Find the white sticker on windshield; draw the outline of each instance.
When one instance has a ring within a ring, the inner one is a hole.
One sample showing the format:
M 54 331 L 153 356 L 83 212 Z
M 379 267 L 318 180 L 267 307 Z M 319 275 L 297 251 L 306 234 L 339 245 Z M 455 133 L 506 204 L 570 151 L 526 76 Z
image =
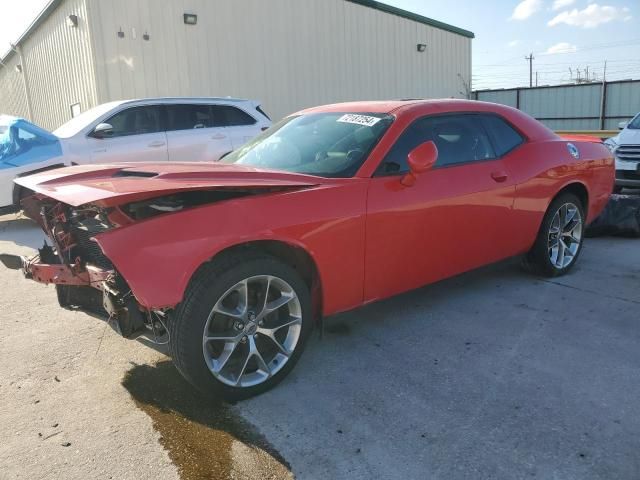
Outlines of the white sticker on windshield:
M 354 114 L 345 114 L 336 121 L 338 122 L 355 124 L 372 127 L 382 119 L 370 116 Z

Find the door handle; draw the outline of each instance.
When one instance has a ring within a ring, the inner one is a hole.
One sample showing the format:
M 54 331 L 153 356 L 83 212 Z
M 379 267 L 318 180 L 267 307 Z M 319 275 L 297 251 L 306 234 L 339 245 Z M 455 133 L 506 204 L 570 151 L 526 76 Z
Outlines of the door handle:
M 166 143 L 163 141 L 155 141 L 148 144 L 149 147 L 161 147 L 165 145 Z
M 507 181 L 508 177 L 507 173 L 503 171 L 496 171 L 491 173 L 491 177 L 492 177 L 494 181 L 501 183 Z
M 216 140 L 222 140 L 226 138 L 226 136 L 222 134 L 216 134 L 211 136 L 211 139 Z
M 107 151 L 107 149 L 106 148 L 103 148 L 99 149 L 95 149 L 94 148 L 93 153 L 103 153 Z

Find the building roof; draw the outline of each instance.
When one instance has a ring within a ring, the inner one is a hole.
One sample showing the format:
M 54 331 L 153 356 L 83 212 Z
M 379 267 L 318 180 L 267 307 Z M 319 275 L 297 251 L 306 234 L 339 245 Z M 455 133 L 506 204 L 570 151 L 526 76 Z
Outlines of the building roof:
M 350 2 L 368 7 L 387 13 L 411 20 L 437 28 L 461 35 L 470 38 L 476 38 L 473 32 L 442 22 L 405 10 L 383 3 L 373 0 L 345 0 Z
M 380 11 L 424 24 L 470 38 L 475 38 L 474 33 L 421 15 L 373 0 L 344 0 L 346 1 L 368 7 Z M 49 15 L 65 0 L 50 0 L 50 1 L 27 28 L 23 34 L 16 40 L 15 45 L 19 45 L 49 17 Z M 0 57 L 0 62 L 5 62 L 16 52 L 12 48 Z

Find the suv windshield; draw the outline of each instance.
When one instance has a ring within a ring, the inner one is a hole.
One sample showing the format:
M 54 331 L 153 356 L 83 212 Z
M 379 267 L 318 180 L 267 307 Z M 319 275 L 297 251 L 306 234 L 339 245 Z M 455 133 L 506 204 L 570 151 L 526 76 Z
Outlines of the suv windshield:
M 61 138 L 69 138 L 79 133 L 83 129 L 88 126 L 100 117 L 122 103 L 123 102 L 109 102 L 92 108 L 82 113 L 68 121 L 53 131 L 53 134 Z
M 632 129 L 640 129 L 640 114 L 638 114 L 635 118 L 631 120 L 627 126 L 627 128 Z
M 221 163 L 235 163 L 269 169 L 274 169 L 325 177 L 352 177 L 357 171 L 393 121 L 393 117 L 386 114 L 364 113 L 318 113 L 286 118 L 256 138 L 223 159 Z

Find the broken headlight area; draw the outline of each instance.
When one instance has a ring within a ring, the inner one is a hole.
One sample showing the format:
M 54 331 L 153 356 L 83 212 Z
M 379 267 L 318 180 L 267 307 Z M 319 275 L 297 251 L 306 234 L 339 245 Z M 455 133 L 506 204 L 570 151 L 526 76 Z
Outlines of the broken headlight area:
M 119 210 L 105 210 L 97 208 L 76 208 L 41 197 L 38 201 L 38 220 L 53 245 L 44 244 L 35 257 L 29 259 L 10 255 L 1 255 L 0 259 L 8 268 L 21 269 L 26 277 L 40 283 L 55 285 L 58 301 L 62 308 L 78 310 L 103 318 L 119 333 L 126 338 L 134 338 L 146 333 L 149 340 L 156 343 L 164 343 L 167 335 L 165 313 L 160 311 L 148 311 L 140 306 L 127 283 L 103 252 L 94 238 L 99 235 L 119 226 L 118 222 L 127 223 L 132 221 Z

